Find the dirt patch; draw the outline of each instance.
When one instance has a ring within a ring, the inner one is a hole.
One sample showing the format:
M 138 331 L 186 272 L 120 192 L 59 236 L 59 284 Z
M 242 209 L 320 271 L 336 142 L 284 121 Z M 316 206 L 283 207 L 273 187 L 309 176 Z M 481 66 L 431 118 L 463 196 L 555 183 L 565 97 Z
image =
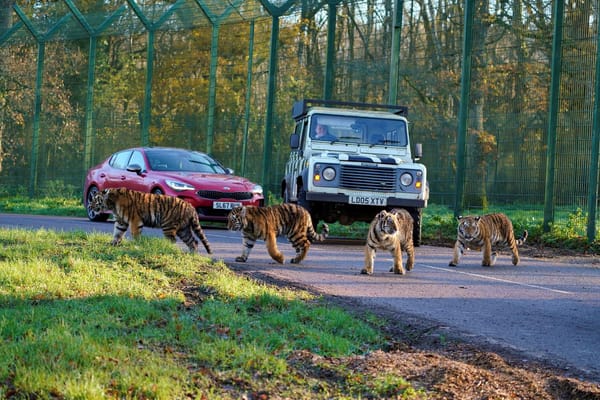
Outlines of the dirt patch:
M 344 297 L 327 296 L 326 300 L 349 311 L 359 318 L 369 312 L 383 318 L 387 323 L 385 335 L 391 339 L 388 348 L 360 356 L 341 358 L 322 357 L 306 351 L 295 352 L 289 360 L 302 374 L 324 380 L 340 379 L 339 370 L 368 376 L 374 379 L 383 374 L 391 374 L 405 378 L 413 387 L 426 391 L 428 399 L 532 399 L 575 400 L 600 399 L 600 377 L 588 375 L 583 371 L 575 371 L 564 366 L 554 364 L 549 360 L 535 360 L 509 348 L 502 347 L 482 340 L 451 332 L 433 321 L 427 321 L 407 315 L 390 314 L 379 309 L 365 309 L 365 305 Z M 311 292 L 311 288 L 284 281 L 279 281 L 268 275 L 241 270 L 239 272 L 273 285 L 298 288 Z

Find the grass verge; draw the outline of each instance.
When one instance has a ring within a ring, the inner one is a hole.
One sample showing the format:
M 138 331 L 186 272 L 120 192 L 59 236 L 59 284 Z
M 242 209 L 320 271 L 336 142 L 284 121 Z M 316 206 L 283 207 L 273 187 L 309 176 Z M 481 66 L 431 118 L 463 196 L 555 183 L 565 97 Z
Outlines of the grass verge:
M 310 373 L 294 362 L 295 354 L 306 352 L 325 357 L 344 357 L 364 353 L 385 347 L 385 337 L 378 331 L 380 322 L 370 315 L 361 320 L 309 293 L 271 287 L 235 274 L 223 264 L 198 255 L 183 253 L 180 248 L 161 238 L 143 237 L 138 241 L 125 241 L 122 246 L 111 247 L 109 235 L 41 230 L 0 229 L 0 398 L 84 398 L 163 399 L 190 398 L 211 399 L 268 398 L 270 392 L 281 398 L 339 399 L 368 397 L 423 398 L 423 392 L 412 387 L 399 376 L 388 377 L 386 382 L 402 382 L 398 386 L 343 371 Z

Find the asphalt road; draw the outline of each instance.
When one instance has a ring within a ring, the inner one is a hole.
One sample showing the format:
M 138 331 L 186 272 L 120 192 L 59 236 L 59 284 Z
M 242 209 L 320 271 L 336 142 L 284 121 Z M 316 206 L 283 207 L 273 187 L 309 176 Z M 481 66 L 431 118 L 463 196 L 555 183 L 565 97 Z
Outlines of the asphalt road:
M 291 283 L 342 299 L 350 300 L 359 307 L 384 311 L 400 321 L 421 320 L 431 323 L 438 335 L 459 336 L 470 341 L 508 348 L 527 358 L 543 360 L 584 378 L 600 382 L 600 260 L 592 258 L 535 258 L 523 256 L 518 266 L 512 266 L 508 252 L 501 253 L 494 268 L 481 267 L 481 252 L 468 252 L 457 268 L 447 267 L 453 252 L 448 248 L 422 246 L 416 249 L 416 263 L 414 269 L 403 276 L 388 273 L 392 260 L 390 254 L 378 252 L 373 276 L 359 275 L 363 265 L 363 245 L 337 243 L 313 244 L 303 265 L 275 264 L 268 255 L 263 242 L 256 243 L 247 263 L 235 263 L 234 258 L 241 253 L 241 237 L 239 233 L 215 228 L 204 228 L 217 259 L 253 276 Z M 13 228 L 71 230 L 112 232 L 112 223 L 91 223 L 87 219 L 0 214 L 0 226 Z M 286 256 L 286 263 L 295 254 L 292 248 L 283 237 L 280 241 L 280 249 Z M 144 228 L 144 234 L 162 236 L 161 230 Z

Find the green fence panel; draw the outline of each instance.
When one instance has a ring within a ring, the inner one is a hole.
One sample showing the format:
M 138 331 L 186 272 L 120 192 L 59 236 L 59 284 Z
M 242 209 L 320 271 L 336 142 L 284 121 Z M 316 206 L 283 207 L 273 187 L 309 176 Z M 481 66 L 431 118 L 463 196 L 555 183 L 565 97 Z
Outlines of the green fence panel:
M 598 37 L 598 1 L 565 3 L 511 1 L 505 2 L 374 0 L 287 1 L 263 0 L 206 0 L 86 2 L 74 0 L 34 3 L 18 0 L 12 8 L 0 10 L 0 195 L 21 193 L 38 196 L 62 190 L 76 195 L 81 191 L 85 171 L 118 149 L 145 144 L 184 147 L 210 152 L 227 166 L 259 183 L 274 196 L 278 197 L 292 131 L 291 106 L 296 99 L 325 97 L 347 101 L 409 105 L 413 143 L 423 142 L 432 203 L 445 205 L 457 212 L 485 212 L 499 206 L 532 210 L 550 230 L 553 221 L 565 221 L 589 241 L 598 239 Z M 473 40 L 470 52 L 464 40 Z

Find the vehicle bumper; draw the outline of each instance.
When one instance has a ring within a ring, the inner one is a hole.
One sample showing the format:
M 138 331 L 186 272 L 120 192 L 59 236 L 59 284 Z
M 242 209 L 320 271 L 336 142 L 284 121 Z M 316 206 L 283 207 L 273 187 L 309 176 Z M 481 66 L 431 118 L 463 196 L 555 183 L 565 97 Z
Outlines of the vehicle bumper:
M 349 196 L 344 194 L 317 193 L 311 192 L 306 192 L 306 201 L 325 202 L 334 203 L 349 204 Z M 387 200 L 386 206 L 397 207 L 406 207 L 423 208 L 427 206 L 427 201 L 420 199 L 409 199 L 393 197 L 388 197 Z M 364 206 L 368 207 L 370 206 L 366 205 Z M 352 204 L 354 206 L 358 205 Z

